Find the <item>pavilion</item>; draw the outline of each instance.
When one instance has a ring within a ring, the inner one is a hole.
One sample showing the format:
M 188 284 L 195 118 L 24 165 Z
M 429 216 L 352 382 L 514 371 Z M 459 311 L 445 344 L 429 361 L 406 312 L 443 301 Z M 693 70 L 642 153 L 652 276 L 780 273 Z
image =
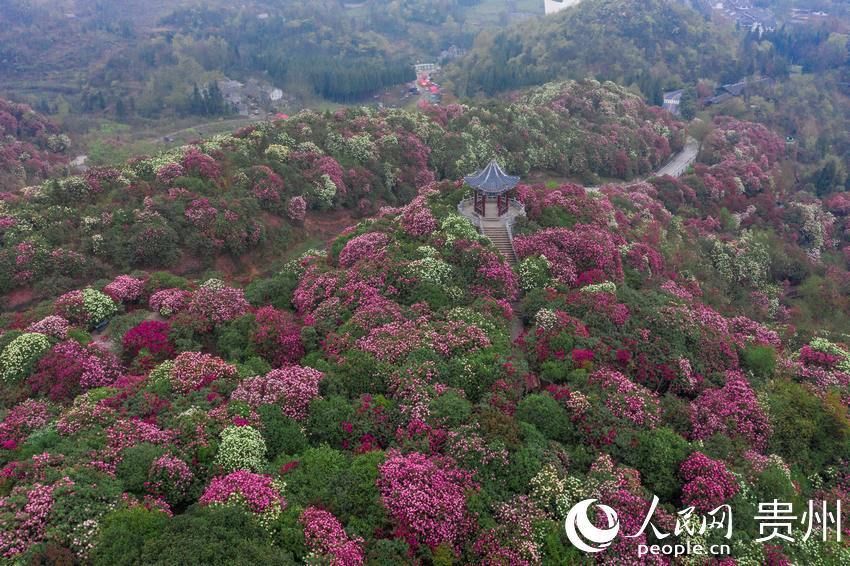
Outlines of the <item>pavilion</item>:
M 511 206 L 511 198 L 514 194 L 514 189 L 520 181 L 519 177 L 507 175 L 494 158 L 486 167 L 475 173 L 464 177 L 465 182 L 473 189 L 473 211 L 481 218 L 492 219 L 501 218 L 509 213 Z
M 515 189 L 519 182 L 519 177 L 508 175 L 494 159 L 488 165 L 478 172 L 464 177 L 466 185 L 472 188 L 472 195 L 459 203 L 458 211 L 470 221 L 484 236 L 488 237 L 511 264 L 516 264 L 517 258 L 513 245 L 512 229 L 517 218 L 525 217 L 525 209 L 521 202 L 515 198 Z

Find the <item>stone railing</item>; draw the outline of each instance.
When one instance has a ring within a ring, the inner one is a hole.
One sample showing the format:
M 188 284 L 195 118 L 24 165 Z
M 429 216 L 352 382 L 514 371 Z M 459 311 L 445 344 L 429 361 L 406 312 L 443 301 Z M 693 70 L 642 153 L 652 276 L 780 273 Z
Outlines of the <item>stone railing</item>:
M 467 197 L 460 201 L 457 207 L 459 214 L 470 220 L 476 228 L 480 228 L 480 219 L 478 215 L 474 213 L 474 197 Z M 473 211 L 470 215 L 469 211 Z
M 512 249 L 513 247 L 513 228 L 517 217 L 526 217 L 526 211 L 524 206 L 518 199 L 512 198 L 509 201 L 509 207 L 515 209 L 516 213 L 510 213 L 505 226 Z

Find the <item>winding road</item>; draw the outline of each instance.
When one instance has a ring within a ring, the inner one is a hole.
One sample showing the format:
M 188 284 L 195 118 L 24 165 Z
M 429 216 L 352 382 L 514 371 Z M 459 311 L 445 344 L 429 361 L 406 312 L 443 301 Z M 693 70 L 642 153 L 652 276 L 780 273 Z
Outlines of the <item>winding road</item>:
M 699 151 L 699 143 L 696 139 L 689 137 L 686 141 L 684 148 L 674 156 L 664 165 L 652 173 L 648 175 L 626 182 L 607 183 L 607 185 L 616 185 L 625 186 L 634 184 L 652 177 L 657 177 L 666 175 L 677 178 L 683 175 L 692 164 L 696 161 Z M 600 186 L 585 187 L 588 191 L 597 192 L 600 188 Z

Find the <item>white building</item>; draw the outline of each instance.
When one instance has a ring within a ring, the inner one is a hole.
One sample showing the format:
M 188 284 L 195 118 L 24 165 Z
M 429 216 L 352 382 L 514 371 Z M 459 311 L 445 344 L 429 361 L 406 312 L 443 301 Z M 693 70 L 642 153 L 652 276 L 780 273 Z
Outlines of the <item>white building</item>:
M 547 15 L 556 13 L 569 7 L 579 4 L 582 0 L 544 0 L 545 12 Z

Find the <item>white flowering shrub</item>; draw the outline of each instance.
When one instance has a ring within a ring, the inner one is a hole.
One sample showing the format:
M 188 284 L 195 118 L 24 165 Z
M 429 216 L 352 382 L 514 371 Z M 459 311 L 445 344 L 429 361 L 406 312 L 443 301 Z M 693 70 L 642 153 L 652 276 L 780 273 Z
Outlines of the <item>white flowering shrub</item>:
M 87 288 L 82 291 L 83 297 L 83 305 L 91 324 L 96 325 L 105 320 L 115 315 L 118 310 L 118 306 L 109 296 L 102 292 L 91 288 Z
M 221 440 L 215 460 L 215 463 L 227 471 L 244 470 L 257 471 L 262 468 L 265 462 L 266 445 L 260 432 L 251 426 L 229 426 L 222 431 L 220 436 Z
M 328 208 L 332 206 L 334 198 L 337 192 L 337 187 L 329 175 L 323 174 L 320 181 L 315 184 L 314 189 L 314 195 L 320 207 L 324 208 Z
M 449 214 L 442 222 L 439 229 L 446 235 L 446 243 L 450 245 L 456 240 L 467 240 L 476 241 L 479 235 L 472 223 L 466 218 L 457 214 Z
M 617 290 L 616 284 L 610 281 L 606 281 L 604 282 L 598 283 L 585 286 L 580 289 L 581 292 L 586 293 L 592 294 L 597 293 L 605 293 L 616 294 Z
M 453 279 L 454 271 L 452 266 L 438 258 L 430 257 L 425 258 L 413 261 L 406 267 L 405 272 L 409 276 L 425 282 L 437 285 L 444 285 L 448 283 Z
M 540 309 L 535 316 L 535 323 L 537 326 L 545 331 L 551 330 L 556 327 L 558 320 L 557 315 L 552 309 Z
M 545 287 L 550 283 L 551 279 L 550 270 L 551 264 L 545 256 L 531 256 L 521 261 L 518 268 L 519 274 L 520 284 L 523 290 L 528 291 Z
M 278 144 L 270 144 L 265 151 L 265 156 L 270 159 L 279 162 L 285 162 L 290 152 L 289 148 L 284 145 Z
M 51 347 L 51 343 L 47 336 L 39 333 L 26 333 L 17 337 L 5 347 L 0 355 L 0 379 L 7 382 L 16 382 L 28 377 L 36 363 Z

